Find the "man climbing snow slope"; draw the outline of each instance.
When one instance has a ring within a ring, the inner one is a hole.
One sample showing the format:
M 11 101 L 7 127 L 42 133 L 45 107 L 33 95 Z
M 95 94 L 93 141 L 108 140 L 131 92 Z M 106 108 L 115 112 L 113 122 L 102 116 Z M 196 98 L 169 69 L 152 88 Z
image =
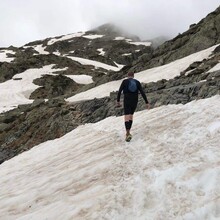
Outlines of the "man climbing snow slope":
M 117 105 L 118 107 L 121 106 L 120 99 L 122 91 L 123 91 L 124 97 L 124 103 L 123 101 L 124 109 L 124 117 L 126 132 L 126 137 L 125 139 L 128 143 L 132 138 L 132 136 L 130 132 L 132 126 L 133 120 L 133 115 L 136 109 L 138 101 L 138 94 L 140 90 L 140 92 L 146 104 L 147 109 L 150 109 L 150 105 L 144 92 L 140 82 L 138 80 L 134 79 L 134 74 L 133 72 L 129 72 L 128 74 L 128 78 L 123 80 L 120 86 L 117 97 Z

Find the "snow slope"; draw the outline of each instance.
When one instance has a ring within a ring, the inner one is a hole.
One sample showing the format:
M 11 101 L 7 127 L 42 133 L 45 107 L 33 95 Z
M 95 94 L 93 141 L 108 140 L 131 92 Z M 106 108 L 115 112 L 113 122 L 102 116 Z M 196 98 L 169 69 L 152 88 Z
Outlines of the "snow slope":
M 9 220 L 17 219 L 22 220 L 56 219 L 92 220 L 102 219 L 111 220 L 195 220 L 220 219 L 220 153 L 219 149 L 220 137 L 220 95 L 211 98 L 192 102 L 185 105 L 170 105 L 135 113 L 135 118 L 133 128 L 133 140 L 129 143 L 124 142 L 124 132 L 123 117 L 110 117 L 98 123 L 84 125 L 79 127 L 61 138 L 43 143 L 28 151 L 0 165 L 0 219 Z

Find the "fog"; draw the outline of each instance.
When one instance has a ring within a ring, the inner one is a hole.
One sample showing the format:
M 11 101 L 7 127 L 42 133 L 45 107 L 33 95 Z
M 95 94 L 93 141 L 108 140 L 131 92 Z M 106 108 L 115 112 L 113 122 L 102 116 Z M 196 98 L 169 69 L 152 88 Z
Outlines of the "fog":
M 35 40 L 77 32 L 89 30 L 105 23 L 113 23 L 124 29 L 129 33 L 137 35 L 143 40 L 154 38 L 162 35 L 171 38 L 187 30 L 190 24 L 196 23 L 213 11 L 219 6 L 219 0 L 204 1 L 198 0 L 187 0 L 183 1 L 175 0 L 171 0 L 167 1 L 163 0 L 100 0 L 28 0 L 0 0 L 0 9 L 1 13 L 0 18 L 0 47 L 6 47 L 12 45 L 17 46 L 21 46 L 27 43 Z

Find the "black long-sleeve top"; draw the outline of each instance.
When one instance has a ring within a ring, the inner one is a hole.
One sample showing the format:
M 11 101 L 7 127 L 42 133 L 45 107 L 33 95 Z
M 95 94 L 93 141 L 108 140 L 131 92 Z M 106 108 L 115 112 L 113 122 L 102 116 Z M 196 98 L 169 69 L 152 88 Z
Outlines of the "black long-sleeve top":
M 138 92 L 140 91 L 141 94 L 146 104 L 148 104 L 149 103 L 146 96 L 145 92 L 144 92 L 140 82 L 138 80 L 134 79 L 137 85 L 137 91 L 133 92 L 130 92 L 128 88 L 129 82 L 129 78 L 124 80 L 123 80 L 121 84 L 118 92 L 117 99 L 118 103 L 120 100 L 122 90 L 125 97 L 127 97 L 129 96 L 130 93 L 134 98 L 134 95 L 137 99 L 138 101 Z

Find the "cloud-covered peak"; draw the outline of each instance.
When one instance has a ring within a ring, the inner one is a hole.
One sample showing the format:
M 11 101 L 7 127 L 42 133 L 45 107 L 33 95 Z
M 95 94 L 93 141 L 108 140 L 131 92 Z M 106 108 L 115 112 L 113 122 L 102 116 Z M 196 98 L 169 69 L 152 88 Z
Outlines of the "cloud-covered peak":
M 96 32 L 97 34 L 101 34 L 113 37 L 117 37 L 120 36 L 129 38 L 133 40 L 134 41 L 140 41 L 140 38 L 137 36 L 132 34 L 125 30 L 120 26 L 113 23 L 106 23 L 102 25 L 101 25 L 90 30 L 89 32 Z

